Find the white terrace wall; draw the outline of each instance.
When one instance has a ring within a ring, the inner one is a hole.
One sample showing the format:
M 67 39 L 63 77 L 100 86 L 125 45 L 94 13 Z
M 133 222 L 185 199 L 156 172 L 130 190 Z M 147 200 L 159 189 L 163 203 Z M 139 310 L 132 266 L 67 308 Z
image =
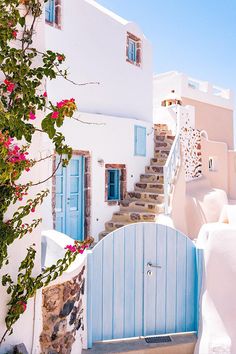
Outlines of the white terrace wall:
M 118 205 L 112 206 L 105 201 L 105 164 L 125 164 L 127 172 L 127 191 L 132 191 L 134 187 L 134 183 L 138 182 L 140 174 L 145 172 L 145 166 L 150 163 L 150 158 L 153 157 L 154 145 L 154 138 L 152 124 L 146 122 L 133 119 L 125 119 L 108 116 L 84 113 L 80 113 L 80 119 L 92 125 L 80 123 L 74 120 L 67 120 L 63 128 L 63 133 L 65 134 L 66 140 L 74 150 L 90 151 L 91 157 L 91 236 L 97 240 L 98 233 L 103 231 L 105 222 L 110 220 L 114 211 L 118 210 Z M 147 138 L 146 151 L 146 157 L 138 156 L 134 155 L 134 125 L 140 125 L 146 127 Z M 52 208 L 51 195 L 45 203 L 43 219 L 43 226 L 44 230 L 53 228 Z M 48 161 L 48 170 L 52 169 L 52 161 Z M 48 181 L 47 187 L 51 190 L 51 185 L 52 181 Z M 99 164 L 99 160 L 104 161 Z
M 91 0 L 72 0 L 68 1 L 62 0 L 62 30 L 46 25 L 46 47 L 65 54 L 67 58 L 66 64 L 71 79 L 78 83 L 96 81 L 101 85 L 75 86 L 70 83 L 58 79 L 56 82 L 48 82 L 48 90 L 50 98 L 54 99 L 74 97 L 79 103 L 79 109 L 85 112 L 110 115 L 120 117 L 126 117 L 149 121 L 152 121 L 152 52 L 150 44 L 136 24 L 127 21 L 123 19 Z M 126 62 L 126 54 L 127 32 L 130 32 L 141 40 L 142 52 L 141 67 Z
M 154 76 L 154 106 L 160 106 L 162 100 L 174 90 L 176 95 L 181 97 L 184 105 L 190 105 L 195 107 L 196 114 L 195 117 L 195 128 L 200 130 L 205 130 L 211 140 L 221 141 L 227 143 L 229 148 L 232 149 L 234 145 L 233 128 L 233 111 L 234 107 L 232 91 L 215 86 L 206 81 L 202 81 L 191 78 L 184 74 L 174 71 Z

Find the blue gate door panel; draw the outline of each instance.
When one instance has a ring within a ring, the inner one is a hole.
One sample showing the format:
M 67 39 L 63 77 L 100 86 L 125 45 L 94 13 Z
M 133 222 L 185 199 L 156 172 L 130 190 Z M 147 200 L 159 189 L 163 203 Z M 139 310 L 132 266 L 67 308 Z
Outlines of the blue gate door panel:
M 64 233 L 77 240 L 84 240 L 84 161 L 83 157 L 79 156 L 73 156 L 66 168 L 59 167 L 56 173 L 56 230 Z
M 146 335 L 174 333 L 197 330 L 197 312 L 198 285 L 196 251 L 192 241 L 179 232 L 169 227 L 152 223 L 139 223 L 126 226 L 111 233 L 98 243 L 88 256 L 88 347 L 91 347 L 93 342 L 100 340 L 106 340 Z M 162 268 L 150 267 L 147 263 L 160 266 Z

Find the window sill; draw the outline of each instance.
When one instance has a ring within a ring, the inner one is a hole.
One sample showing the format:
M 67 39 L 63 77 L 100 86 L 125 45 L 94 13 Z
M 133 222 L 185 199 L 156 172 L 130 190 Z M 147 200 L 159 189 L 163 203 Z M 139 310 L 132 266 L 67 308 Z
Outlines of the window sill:
M 106 202 L 108 206 L 112 206 L 119 205 L 119 202 L 121 201 L 117 200 L 108 200 L 110 201 L 106 200 Z
M 126 62 L 130 63 L 131 64 L 138 67 L 141 67 L 141 63 L 135 62 L 127 58 L 126 57 Z
M 56 23 L 48 21 L 45 19 L 45 23 L 50 26 L 57 29 L 61 30 L 61 28 L 62 30 L 61 25 L 57 25 Z

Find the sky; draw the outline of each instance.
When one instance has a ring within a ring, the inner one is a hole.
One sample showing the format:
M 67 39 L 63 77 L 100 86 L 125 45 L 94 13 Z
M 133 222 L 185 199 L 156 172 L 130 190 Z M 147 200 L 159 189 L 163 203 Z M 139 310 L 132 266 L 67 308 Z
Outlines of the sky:
M 143 31 L 146 36 L 152 43 L 154 56 L 154 72 L 159 73 L 167 71 L 176 70 L 185 73 L 194 78 L 210 82 L 218 86 L 225 88 L 230 88 L 234 91 L 236 97 L 236 0 L 97 0 L 97 2 L 116 13 L 125 19 L 136 22 Z

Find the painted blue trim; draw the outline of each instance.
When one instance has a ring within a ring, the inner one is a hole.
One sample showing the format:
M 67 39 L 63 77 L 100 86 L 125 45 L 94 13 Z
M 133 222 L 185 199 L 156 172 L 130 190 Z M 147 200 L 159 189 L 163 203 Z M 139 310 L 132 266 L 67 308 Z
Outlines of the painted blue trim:
M 137 42 L 130 38 L 128 38 L 128 59 L 131 61 L 136 62 L 137 60 Z
M 55 21 L 55 0 L 48 0 L 45 4 L 45 17 L 46 21 L 51 22 L 49 23 L 54 23 Z
M 201 294 L 203 278 L 204 260 L 204 250 L 202 249 L 196 249 L 197 268 L 198 282 L 198 284 L 197 289 L 198 287 L 197 296 L 197 313 L 196 324 L 197 336 L 198 334 L 199 327 L 200 313 L 200 308 Z
M 63 186 L 62 193 L 59 194 L 62 199 L 62 212 L 56 212 L 56 220 L 60 219 L 60 223 L 56 222 L 56 230 L 64 233 L 75 239 L 80 241 L 84 240 L 84 212 L 85 207 L 84 192 L 84 157 L 74 155 L 70 161 L 67 167 L 62 169 L 63 172 L 60 176 L 57 171 L 56 177 L 62 176 L 62 184 Z M 74 161 L 78 161 L 78 165 L 75 167 L 79 169 L 74 173 L 72 170 L 72 164 Z M 71 206 L 71 200 L 75 200 L 75 206 Z M 57 204 L 56 207 L 57 210 Z
M 120 200 L 120 170 L 118 169 L 112 169 L 108 170 L 108 199 L 109 201 L 116 200 Z
M 137 156 L 146 156 L 146 128 L 142 126 L 136 125 L 134 127 L 134 155 Z
M 93 340 L 93 327 L 92 325 L 93 321 L 92 310 L 93 294 L 93 290 L 92 286 L 93 282 L 93 261 L 92 252 L 88 250 L 87 257 L 87 306 L 87 348 L 90 349 L 92 348 Z

